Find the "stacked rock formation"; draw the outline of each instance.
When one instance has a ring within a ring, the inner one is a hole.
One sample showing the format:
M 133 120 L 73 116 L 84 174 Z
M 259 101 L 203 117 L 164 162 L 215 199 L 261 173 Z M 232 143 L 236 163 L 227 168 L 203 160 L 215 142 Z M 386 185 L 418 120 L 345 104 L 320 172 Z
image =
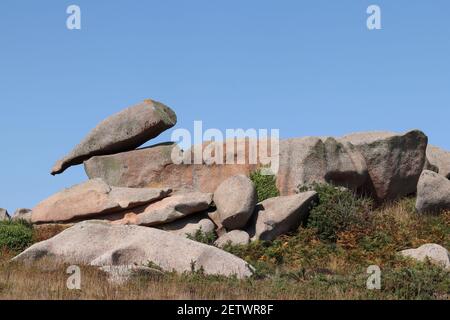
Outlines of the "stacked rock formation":
M 55 164 L 51 172 L 58 175 L 71 166 L 83 163 L 89 180 L 58 193 L 39 203 L 31 212 L 31 221 L 37 224 L 60 223 L 79 223 L 51 239 L 34 245 L 15 259 L 26 261 L 55 256 L 67 263 L 83 263 L 105 267 L 122 266 L 151 261 L 165 270 L 187 271 L 192 260 L 208 273 L 245 277 L 251 274 L 251 267 L 241 260 L 218 249 L 199 244 L 185 237 L 194 237 L 198 230 L 217 233 L 216 247 L 222 247 L 228 244 L 245 244 L 255 240 L 273 240 L 279 236 L 297 228 L 307 217 L 317 198 L 316 192 L 297 192 L 299 187 L 319 183 L 333 183 L 373 197 L 378 203 L 417 193 L 417 208 L 420 213 L 439 212 L 450 208 L 449 152 L 428 145 L 427 135 L 417 130 L 401 134 L 386 132 L 357 133 L 338 138 L 330 137 L 307 137 L 282 140 L 279 145 L 279 169 L 275 177 L 280 196 L 257 203 L 256 189 L 249 177 L 250 173 L 264 165 L 263 160 L 258 158 L 256 164 L 250 161 L 250 145 L 263 148 L 269 144 L 264 140 L 241 139 L 233 142 L 234 150 L 227 150 L 228 142 L 206 142 L 183 153 L 184 157 L 192 157 L 195 150 L 205 151 L 224 148 L 223 165 L 206 158 L 201 164 L 175 163 L 172 156 L 182 153 L 177 145 L 169 142 L 140 149 L 135 149 L 176 124 L 177 118 L 174 111 L 159 102 L 147 100 L 103 121 L 95 128 L 66 156 Z M 239 158 L 238 150 L 245 150 L 243 162 L 231 164 L 226 161 L 226 157 Z

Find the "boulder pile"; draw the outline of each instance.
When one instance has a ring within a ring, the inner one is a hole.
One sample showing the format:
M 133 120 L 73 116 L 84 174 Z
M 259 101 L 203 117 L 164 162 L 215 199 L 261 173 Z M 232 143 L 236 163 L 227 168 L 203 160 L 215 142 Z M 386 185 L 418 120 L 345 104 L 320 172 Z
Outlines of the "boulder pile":
M 159 102 L 147 100 L 104 120 L 85 137 L 71 152 L 56 163 L 51 171 L 53 175 L 61 173 L 71 166 L 83 163 L 89 180 L 59 192 L 42 201 L 32 211 L 26 212 L 35 224 L 61 223 L 74 225 L 52 239 L 36 244 L 14 259 L 22 261 L 31 261 L 46 258 L 59 259 L 66 263 L 83 263 L 107 268 L 135 265 L 156 264 L 164 270 L 189 271 L 193 264 L 210 274 L 250 276 L 252 268 L 238 258 L 219 249 L 227 244 L 245 244 L 257 240 L 273 240 L 279 236 L 297 228 L 307 217 L 317 198 L 316 191 L 298 192 L 299 188 L 314 183 L 330 183 L 348 188 L 382 202 L 417 193 L 417 210 L 421 213 L 437 212 L 450 208 L 450 153 L 429 145 L 427 137 L 423 132 L 416 130 L 401 134 L 389 132 L 373 132 L 352 134 L 342 137 L 309 137 L 281 140 L 279 144 L 279 170 L 275 174 L 276 184 L 281 196 L 267 199 L 258 203 L 256 187 L 248 176 L 264 164 L 258 157 L 256 164 L 250 161 L 249 145 L 253 143 L 259 148 L 267 146 L 267 141 L 246 139 L 236 140 L 232 151 L 227 152 L 225 142 L 206 142 L 199 146 L 194 146 L 183 154 L 192 156 L 195 150 L 215 150 L 216 146 L 224 147 L 224 157 L 238 158 L 237 150 L 244 150 L 244 162 L 218 164 L 204 158 L 201 164 L 175 163 L 172 156 L 181 152 L 177 145 L 170 142 L 139 149 L 138 147 L 176 124 L 177 118 L 173 110 Z M 217 234 L 216 247 L 204 245 L 189 239 L 195 237 L 198 231 Z M 7 213 L 0 210 L 0 220 L 8 218 Z

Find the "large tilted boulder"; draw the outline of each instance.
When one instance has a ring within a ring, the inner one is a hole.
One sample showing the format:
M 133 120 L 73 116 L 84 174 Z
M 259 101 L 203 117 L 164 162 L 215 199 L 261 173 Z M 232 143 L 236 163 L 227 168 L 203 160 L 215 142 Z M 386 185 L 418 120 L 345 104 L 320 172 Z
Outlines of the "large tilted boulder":
M 35 244 L 12 260 L 20 262 L 31 263 L 41 259 L 47 259 L 68 264 L 77 264 L 97 266 L 146 265 L 150 263 L 155 264 L 165 271 L 188 272 L 202 269 L 206 274 L 230 276 L 234 275 L 241 279 L 252 275 L 250 266 L 243 260 L 231 254 L 214 247 L 200 243 L 157 229 L 145 227 L 125 225 L 114 225 L 101 221 L 86 221 L 77 224 L 48 240 Z
M 375 198 L 381 201 L 393 199 L 415 193 L 418 180 L 423 169 L 426 159 L 426 151 L 428 140 L 427 136 L 420 131 L 415 130 L 404 134 L 397 134 L 386 132 L 378 132 L 358 133 L 345 136 L 338 140 L 350 142 L 363 156 L 365 160 L 369 174 L 369 178 L 368 182 L 364 188 L 367 191 L 371 191 Z
M 228 230 L 240 229 L 244 228 L 252 215 L 257 201 L 257 196 L 256 189 L 251 180 L 246 175 L 239 175 L 229 178 L 221 183 L 214 193 L 214 197 L 213 199 L 216 206 L 220 224 Z
M 114 223 L 119 224 L 131 224 L 143 226 L 159 226 L 180 219 L 184 218 L 195 213 L 207 211 L 212 202 L 212 194 L 208 193 L 194 192 L 188 192 L 184 193 L 175 194 L 160 201 L 155 202 L 148 205 L 111 215 L 110 219 L 115 220 Z
M 429 170 L 424 170 L 421 175 L 417 187 L 417 193 L 416 208 L 419 213 L 438 213 L 444 210 L 450 210 L 450 180 L 441 175 Z
M 448 251 L 443 247 L 437 244 L 425 244 L 416 249 L 409 249 L 401 251 L 400 254 L 407 257 L 414 259 L 421 262 L 428 260 L 433 263 L 442 267 L 450 270 L 450 255 Z
M 93 179 L 84 183 L 73 186 L 58 193 L 41 202 L 33 209 L 31 218 L 33 223 L 44 223 L 69 222 L 86 219 L 99 218 L 103 215 L 121 211 L 144 205 L 163 198 L 169 195 L 171 189 L 133 188 L 111 187 L 100 179 Z
M 450 152 L 444 150 L 436 146 L 428 145 L 426 152 L 427 159 L 425 169 L 433 171 L 440 174 L 440 175 L 444 176 L 448 179 L 450 179 Z
M 299 227 L 302 222 L 305 221 L 314 202 L 318 196 L 315 191 L 309 191 L 289 196 L 282 196 L 268 199 L 263 201 L 257 205 L 257 211 L 255 215 L 255 224 L 249 229 L 249 233 L 252 237 L 252 240 L 265 240 L 270 241 L 275 239 L 279 236 L 295 229 Z
M 55 164 L 51 172 L 53 175 L 61 173 L 66 169 L 71 166 L 79 164 L 93 156 L 112 154 L 120 152 L 132 150 L 140 146 L 149 140 L 156 137 L 165 130 L 172 127 L 176 124 L 177 120 L 175 113 L 168 107 L 158 102 L 151 100 L 146 100 L 139 104 L 128 108 L 106 119 L 96 126 L 69 154 Z
M 186 237 L 190 236 L 194 236 L 199 230 L 203 233 L 209 233 L 214 232 L 215 228 L 214 224 L 208 217 L 206 213 L 200 214 L 194 214 L 178 220 L 162 225 L 158 227 L 163 230 L 177 235 Z
M 7 210 L 6 209 L 0 208 L 0 221 L 9 221 L 10 219 L 10 217 Z

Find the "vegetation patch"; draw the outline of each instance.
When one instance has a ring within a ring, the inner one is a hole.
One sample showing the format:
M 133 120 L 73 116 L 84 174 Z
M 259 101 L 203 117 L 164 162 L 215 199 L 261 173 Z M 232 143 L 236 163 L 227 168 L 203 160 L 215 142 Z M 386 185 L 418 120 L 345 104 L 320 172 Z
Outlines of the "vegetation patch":
M 276 179 L 274 175 L 263 175 L 261 169 L 258 169 L 250 174 L 250 178 L 255 186 L 257 193 L 257 201 L 260 202 L 265 200 L 269 198 L 278 197 L 280 194 L 278 189 L 276 185 Z

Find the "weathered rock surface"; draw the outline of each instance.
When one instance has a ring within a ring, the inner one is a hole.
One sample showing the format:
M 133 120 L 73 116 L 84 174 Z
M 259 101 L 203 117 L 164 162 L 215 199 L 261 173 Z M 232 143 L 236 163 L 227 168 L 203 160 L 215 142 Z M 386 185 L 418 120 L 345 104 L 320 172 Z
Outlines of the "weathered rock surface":
M 273 240 L 279 236 L 297 228 L 307 217 L 313 203 L 317 198 L 317 193 L 313 191 L 309 191 L 289 196 L 282 196 L 268 199 L 263 201 L 257 205 L 257 211 L 255 215 L 255 225 L 249 229 L 249 233 L 252 237 L 252 240 L 265 240 L 269 241 Z
M 419 213 L 438 213 L 443 210 L 450 210 L 450 180 L 441 175 L 429 170 L 424 170 L 420 177 L 417 188 L 417 193 L 416 208 Z
M 29 263 L 44 259 L 52 259 L 56 261 L 71 264 L 81 264 L 97 266 L 109 266 L 132 265 L 145 266 L 151 263 L 155 264 L 165 271 L 190 272 L 193 263 L 196 270 L 202 268 L 206 274 L 230 276 L 235 275 L 239 278 L 245 278 L 252 274 L 250 266 L 243 260 L 220 249 L 177 236 L 165 231 L 145 227 L 125 225 L 114 225 L 101 221 L 84 221 L 64 231 L 51 239 L 35 244 L 13 259 L 15 261 Z
M 235 245 L 245 245 L 249 243 L 250 241 L 250 237 L 248 233 L 244 231 L 240 230 L 233 230 L 221 236 L 215 241 L 215 245 L 218 247 L 223 247 L 228 244 Z
M 134 188 L 111 187 L 100 179 L 93 179 L 64 190 L 52 196 L 38 204 L 33 210 L 32 217 L 32 221 L 36 223 L 69 222 L 84 219 L 90 219 L 105 214 L 144 205 L 166 197 L 170 193 L 170 189 Z
M 425 244 L 416 249 L 410 249 L 404 250 L 400 252 L 403 256 L 412 258 L 419 261 L 423 262 L 427 260 L 427 259 L 431 262 L 438 265 L 442 266 L 443 268 L 450 269 L 450 255 L 447 249 L 437 244 Z
M 161 225 L 159 228 L 163 230 L 177 235 L 186 237 L 189 235 L 194 236 L 199 229 L 204 233 L 214 232 L 215 226 L 213 222 L 208 218 L 207 214 L 195 214 L 179 220 L 177 220 L 167 224 Z
M 7 210 L 2 208 L 0 208 L 0 221 L 6 221 L 10 220 L 10 217 Z
M 450 152 L 444 150 L 436 146 L 428 145 L 426 152 L 427 160 L 425 167 L 425 169 L 433 171 L 438 173 L 444 176 L 448 179 L 450 179 Z
M 61 173 L 71 166 L 79 164 L 93 156 L 104 155 L 133 150 L 176 124 L 177 120 L 175 113 L 168 107 L 158 102 L 150 100 L 145 100 L 144 102 L 128 108 L 106 119 L 96 126 L 69 154 L 55 164 L 51 172 L 53 175 Z
M 125 211 L 117 215 L 112 215 L 110 219 L 115 220 L 114 223 L 119 224 L 131 224 L 145 226 L 156 226 L 168 223 L 188 216 L 192 214 L 202 212 L 207 210 L 212 202 L 212 194 L 208 193 L 194 192 L 188 192 L 186 193 L 179 193 L 154 203 L 127 211 Z M 118 217 L 122 215 L 122 219 Z
M 21 208 L 19 209 L 17 209 L 12 217 L 12 220 L 15 221 L 24 220 L 22 221 L 32 222 L 32 211 L 31 209 Z
M 144 266 L 130 265 L 123 265 L 113 266 L 109 265 L 107 266 L 103 266 L 99 268 L 108 275 L 108 281 L 113 284 L 118 285 L 122 285 L 130 280 L 134 276 L 142 276 L 155 278 L 159 278 L 165 274 L 161 271 L 154 268 Z
M 277 184 L 281 195 L 289 195 L 294 194 L 299 186 L 309 185 L 313 183 L 323 183 L 327 182 L 357 190 L 366 183 L 368 176 L 367 168 L 363 157 L 350 143 L 337 141 L 336 139 L 329 137 L 322 138 L 316 137 L 307 137 L 303 138 L 296 138 L 285 140 L 280 142 L 280 167 L 277 177 Z
M 354 145 L 362 154 L 365 160 L 369 173 L 370 179 L 364 188 L 366 190 L 372 189 L 373 195 L 379 200 L 390 200 L 416 192 L 416 186 L 426 160 L 426 151 L 428 140 L 427 136 L 420 131 L 414 130 L 402 135 L 386 132 L 377 132 L 359 133 L 348 135 L 340 139 L 340 141 L 347 141 Z
M 251 180 L 246 175 L 239 175 L 229 178 L 221 183 L 214 193 L 214 202 L 216 206 L 221 225 L 223 225 L 227 230 L 231 230 L 244 228 L 252 215 L 257 201 L 257 196 L 256 189 Z

